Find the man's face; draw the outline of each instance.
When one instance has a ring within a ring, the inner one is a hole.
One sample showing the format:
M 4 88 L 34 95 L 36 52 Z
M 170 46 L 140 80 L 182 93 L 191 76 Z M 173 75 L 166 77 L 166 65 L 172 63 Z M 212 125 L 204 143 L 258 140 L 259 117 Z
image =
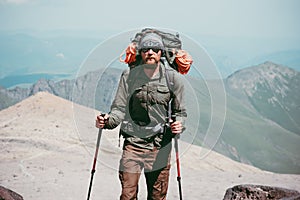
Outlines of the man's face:
M 141 56 L 144 64 L 155 64 L 159 63 L 161 56 L 161 51 L 160 49 L 156 49 L 148 48 L 146 49 L 142 49 L 141 52 Z

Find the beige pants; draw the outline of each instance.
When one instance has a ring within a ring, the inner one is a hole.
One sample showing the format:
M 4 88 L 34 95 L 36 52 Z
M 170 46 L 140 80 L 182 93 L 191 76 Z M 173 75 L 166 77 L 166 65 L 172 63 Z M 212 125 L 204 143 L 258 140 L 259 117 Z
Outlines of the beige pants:
M 122 192 L 120 198 L 122 200 L 133 200 L 137 199 L 138 195 L 138 184 L 141 172 L 144 168 L 144 173 L 146 180 L 148 196 L 147 199 L 150 200 L 165 200 L 166 198 L 168 187 L 170 164 L 170 159 L 171 143 L 160 150 L 156 149 L 151 150 L 139 148 L 129 144 L 124 145 L 122 157 L 120 161 L 119 178 L 121 182 L 122 188 Z

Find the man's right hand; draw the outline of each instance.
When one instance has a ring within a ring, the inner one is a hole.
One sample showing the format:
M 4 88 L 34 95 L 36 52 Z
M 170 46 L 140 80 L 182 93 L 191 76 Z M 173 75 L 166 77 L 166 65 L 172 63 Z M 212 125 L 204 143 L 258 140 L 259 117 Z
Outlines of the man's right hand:
M 105 125 L 108 120 L 109 116 L 108 114 L 101 114 L 96 117 L 96 122 L 95 126 L 98 128 L 102 128 L 100 129 L 104 128 Z

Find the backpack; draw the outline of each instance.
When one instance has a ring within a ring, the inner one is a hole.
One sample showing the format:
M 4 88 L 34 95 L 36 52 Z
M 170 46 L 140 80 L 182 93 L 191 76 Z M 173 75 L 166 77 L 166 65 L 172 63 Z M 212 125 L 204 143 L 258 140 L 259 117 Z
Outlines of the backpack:
M 161 57 L 165 57 L 168 63 L 171 67 L 177 71 L 182 74 L 187 74 L 190 68 L 193 61 L 191 56 L 184 50 L 182 50 L 182 43 L 179 37 L 178 33 L 174 34 L 161 31 L 156 29 L 150 28 L 145 28 L 140 32 L 136 33 L 136 34 L 127 48 L 120 56 L 120 61 L 128 64 L 130 68 L 137 66 L 141 63 L 141 56 L 137 50 L 139 43 L 142 37 L 148 33 L 155 33 L 161 36 L 165 49 Z M 125 53 L 126 55 L 125 59 L 122 59 L 122 57 Z

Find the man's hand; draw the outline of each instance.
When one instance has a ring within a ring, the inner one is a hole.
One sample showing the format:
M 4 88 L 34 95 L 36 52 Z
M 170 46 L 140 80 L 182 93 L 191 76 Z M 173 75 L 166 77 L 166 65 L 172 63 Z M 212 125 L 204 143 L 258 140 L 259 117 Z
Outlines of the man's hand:
M 173 134 L 178 134 L 182 133 L 183 126 L 182 125 L 181 121 L 174 121 L 176 122 L 172 122 L 171 125 L 171 130 Z
M 95 126 L 98 128 L 102 128 L 100 129 L 104 128 L 105 125 L 108 120 L 109 116 L 108 114 L 101 114 L 96 117 L 96 122 Z

